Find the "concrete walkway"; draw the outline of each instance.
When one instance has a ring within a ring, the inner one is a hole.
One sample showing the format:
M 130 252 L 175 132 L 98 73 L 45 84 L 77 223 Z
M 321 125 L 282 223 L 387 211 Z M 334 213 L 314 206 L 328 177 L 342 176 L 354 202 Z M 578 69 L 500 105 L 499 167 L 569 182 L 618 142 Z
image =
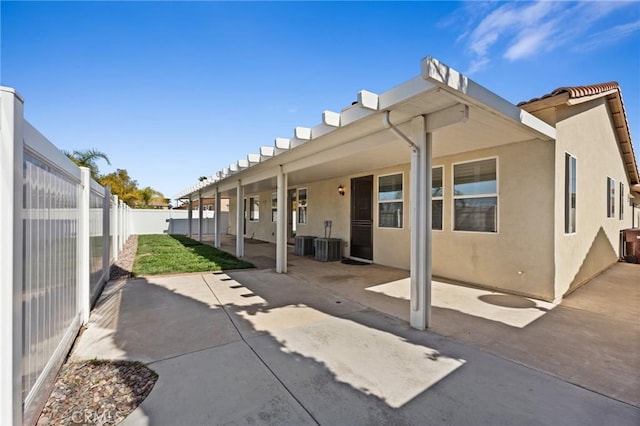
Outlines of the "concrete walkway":
M 355 425 L 360 424 L 461 424 L 640 425 L 639 407 L 575 385 L 552 375 L 438 334 L 413 330 L 402 320 L 370 308 L 291 275 L 280 275 L 268 270 L 239 271 L 150 278 L 109 283 L 73 353 L 74 359 L 91 358 L 133 359 L 144 361 L 160 375 L 152 394 L 123 423 L 136 425 L 291 424 Z

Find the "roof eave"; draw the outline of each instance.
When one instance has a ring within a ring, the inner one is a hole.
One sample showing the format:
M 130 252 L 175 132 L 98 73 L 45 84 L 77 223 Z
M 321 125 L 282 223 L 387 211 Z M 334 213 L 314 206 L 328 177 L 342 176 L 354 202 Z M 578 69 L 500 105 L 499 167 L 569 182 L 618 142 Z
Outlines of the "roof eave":
M 555 128 L 481 86 L 455 70 L 431 57 L 421 60 L 421 75 L 407 81 L 379 95 L 362 90 L 358 95 L 358 102 L 339 113 L 328 111 L 323 112 L 323 123 L 311 128 L 296 128 L 293 138 L 276 138 L 274 147 L 262 147 L 259 155 L 248 157 L 248 168 L 240 167 L 232 174 L 228 172 L 217 175 L 217 180 L 201 182 L 176 195 L 176 198 L 182 199 L 217 188 L 222 191 L 236 186 L 238 180 L 254 181 L 273 173 L 274 167 L 293 161 L 300 161 L 299 156 L 300 152 L 312 152 L 308 149 L 294 149 L 312 140 L 319 139 L 344 127 L 353 125 L 370 117 L 393 109 L 412 98 L 433 90 L 444 91 L 462 104 L 472 105 L 498 116 L 509 122 L 526 128 L 532 132 L 532 136 L 548 141 L 555 140 L 556 134 Z M 385 129 L 380 119 L 380 130 Z
M 540 119 L 516 106 L 480 85 L 469 78 L 432 57 L 428 57 L 422 60 L 422 74 L 423 78 L 443 88 L 451 93 L 476 106 L 500 115 L 506 118 L 517 122 L 535 131 L 542 140 L 556 140 L 556 129 Z

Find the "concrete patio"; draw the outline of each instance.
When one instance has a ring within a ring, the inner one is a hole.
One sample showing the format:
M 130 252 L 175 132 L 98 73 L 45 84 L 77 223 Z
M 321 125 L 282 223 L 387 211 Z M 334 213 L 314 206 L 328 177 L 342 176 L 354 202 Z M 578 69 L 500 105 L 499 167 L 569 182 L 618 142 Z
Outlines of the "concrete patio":
M 434 329 L 424 332 L 411 329 L 405 321 L 408 304 L 403 295 L 405 271 L 371 265 L 361 266 L 322 263 L 290 255 L 289 275 L 276 274 L 268 268 L 260 269 L 135 279 L 109 283 L 74 351 L 73 358 L 137 359 L 148 363 L 161 376 L 151 394 L 124 424 L 425 424 L 581 424 L 639 424 L 640 418 L 638 351 L 640 341 L 637 266 L 619 264 L 557 306 L 447 283 L 434 283 Z M 266 268 L 270 244 L 246 244 L 247 258 Z
M 640 407 L 640 265 L 619 263 L 567 297 L 558 305 L 538 300 L 501 293 L 435 278 L 432 284 L 433 303 L 431 331 L 475 346 L 492 353 L 557 376 L 570 382 Z M 290 246 L 288 258 L 289 274 L 297 279 L 404 321 L 409 322 L 409 271 L 375 265 L 357 266 L 333 262 L 319 262 L 310 257 L 295 256 Z M 273 268 L 275 264 L 275 245 L 245 238 L 245 258 L 262 268 Z M 235 248 L 235 236 L 225 235 L 221 248 L 232 253 Z

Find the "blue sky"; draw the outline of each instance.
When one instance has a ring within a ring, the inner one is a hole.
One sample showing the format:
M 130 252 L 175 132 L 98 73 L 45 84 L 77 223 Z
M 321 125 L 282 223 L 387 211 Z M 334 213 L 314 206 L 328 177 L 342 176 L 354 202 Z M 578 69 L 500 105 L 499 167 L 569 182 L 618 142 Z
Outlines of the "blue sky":
M 196 182 L 199 176 L 212 174 L 263 145 L 272 145 L 275 137 L 291 137 L 295 126 L 314 126 L 320 122 L 322 110 L 339 111 L 354 100 L 359 89 L 382 92 L 419 74 L 421 58 L 433 55 L 513 103 L 542 95 L 560 86 L 571 86 L 616 81 L 621 85 L 636 154 L 640 155 L 640 2 L 310 2 L 298 3 L 154 2 L 1 2 L 1 85 L 15 87 L 25 99 L 25 117 L 62 150 L 95 148 L 108 154 L 113 165 L 100 164 L 102 173 L 124 167 L 141 186 L 151 186 L 169 197 Z

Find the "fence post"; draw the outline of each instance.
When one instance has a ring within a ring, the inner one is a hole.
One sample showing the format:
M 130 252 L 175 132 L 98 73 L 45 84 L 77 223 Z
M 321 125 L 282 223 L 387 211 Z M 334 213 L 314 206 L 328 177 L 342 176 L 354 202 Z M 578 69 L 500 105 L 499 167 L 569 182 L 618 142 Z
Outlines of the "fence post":
M 78 307 L 81 316 L 82 324 L 88 323 L 90 308 L 90 208 L 91 178 L 89 169 L 85 167 L 80 167 L 81 173 L 81 189 L 78 212 L 79 212 L 78 235 L 78 285 L 79 300 Z
M 119 232 L 118 249 L 119 253 L 122 249 L 124 244 L 124 232 L 125 228 L 124 223 L 124 214 L 125 206 L 124 202 L 120 199 L 119 206 Z
M 23 100 L 12 88 L 0 87 L 0 169 L 1 173 L 0 196 L 0 268 L 0 358 L 0 425 L 19 425 L 23 423 L 22 402 L 22 332 L 23 250 L 23 155 L 24 151 L 23 140 Z
M 118 246 L 118 242 L 119 218 L 118 214 L 119 204 L 118 196 L 114 194 L 113 199 L 113 213 L 112 211 L 113 219 L 113 226 L 112 230 L 113 234 L 112 241 L 112 248 L 113 258 L 114 262 L 118 260 L 118 252 L 119 254 Z
M 126 234 L 125 244 L 128 240 L 131 234 L 130 233 L 130 224 L 131 208 L 128 206 L 126 206 L 126 222 L 125 220 L 126 231 L 125 236 Z
M 103 265 L 103 274 L 105 282 L 108 282 L 110 277 L 110 243 L 109 239 L 110 233 L 110 223 L 111 219 L 110 214 L 110 206 L 111 194 L 110 189 L 107 185 L 105 188 L 103 203 Z

